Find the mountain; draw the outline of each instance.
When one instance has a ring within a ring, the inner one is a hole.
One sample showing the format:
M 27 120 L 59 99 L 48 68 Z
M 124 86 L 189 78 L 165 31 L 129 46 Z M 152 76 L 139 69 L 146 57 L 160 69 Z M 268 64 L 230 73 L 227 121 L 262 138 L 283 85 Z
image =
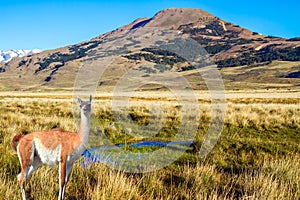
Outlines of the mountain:
M 103 39 L 109 36 L 114 35 L 137 28 L 149 28 L 151 27 L 164 28 L 181 31 L 182 33 L 187 34 L 192 38 L 201 44 L 212 57 L 219 67 L 230 67 L 244 65 L 248 65 L 265 62 L 269 62 L 273 60 L 300 61 L 300 38 L 293 38 L 289 39 L 272 36 L 264 36 L 256 32 L 251 31 L 234 24 L 222 20 L 200 9 L 178 9 L 174 8 L 161 11 L 152 18 L 151 19 L 145 18 L 139 19 L 128 25 L 93 39 L 90 41 L 95 41 Z
M 131 32 L 137 30 L 141 30 L 149 28 L 172 30 L 182 34 L 185 34 L 197 41 L 203 47 L 218 66 L 226 83 L 230 89 L 237 87 L 243 84 L 247 87 L 257 88 L 257 84 L 265 87 L 282 87 L 287 88 L 300 86 L 299 78 L 300 70 L 300 38 L 292 38 L 290 39 L 271 36 L 265 36 L 251 31 L 216 17 L 205 11 L 198 9 L 170 8 L 159 12 L 151 18 L 140 18 L 129 24 L 84 42 L 52 50 L 44 51 L 38 54 L 13 59 L 9 62 L 5 63 L 0 63 L 0 89 L 4 90 L 19 89 L 51 88 L 70 89 L 72 88 L 78 69 L 84 60 L 88 59 L 88 54 L 97 51 L 99 46 L 102 42 Z M 117 81 L 119 76 L 132 66 L 132 63 L 145 61 L 168 65 L 171 69 L 177 71 L 190 78 L 195 73 L 193 67 L 187 65 L 181 60 L 173 56 L 172 58 L 159 51 L 148 48 L 145 48 L 138 52 L 132 52 L 122 56 L 116 65 L 117 70 L 109 71 L 107 76 L 102 76 L 103 80 L 99 80 L 101 85 L 113 86 Z M 194 88 L 201 88 L 200 84 L 195 81 Z
M 0 62 L 9 62 L 12 58 L 17 57 L 21 57 L 31 55 L 38 53 L 39 53 L 42 51 L 38 49 L 34 49 L 32 50 L 0 50 Z

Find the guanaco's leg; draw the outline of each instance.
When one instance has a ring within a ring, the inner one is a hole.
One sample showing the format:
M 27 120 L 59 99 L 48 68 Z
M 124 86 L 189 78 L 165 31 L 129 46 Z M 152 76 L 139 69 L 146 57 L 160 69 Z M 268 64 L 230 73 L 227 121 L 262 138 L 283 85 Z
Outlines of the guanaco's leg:
M 73 162 L 71 163 L 67 163 L 66 172 L 66 185 L 68 181 L 72 170 L 73 168 L 74 163 Z
M 58 200 L 63 200 L 64 198 L 65 189 L 66 183 L 66 159 L 63 159 L 59 164 L 59 196 Z
M 43 164 L 40 159 L 40 158 L 36 156 L 35 158 L 34 156 L 34 160 L 33 162 L 30 166 L 28 171 L 27 176 L 28 177 L 36 170 Z
M 18 176 L 20 186 L 22 195 L 22 199 L 25 200 L 26 200 L 26 194 L 25 187 L 26 179 L 28 171 L 28 167 L 24 164 L 22 164 L 22 168 L 21 172 Z
M 19 183 L 21 188 L 22 196 L 23 200 L 26 200 L 26 194 L 25 187 L 26 179 L 28 176 L 28 172 L 30 168 L 29 166 L 30 162 L 33 157 L 33 148 L 32 143 L 29 143 L 25 146 L 19 146 L 17 149 L 17 151 L 19 159 L 21 166 L 21 172 L 18 176 Z

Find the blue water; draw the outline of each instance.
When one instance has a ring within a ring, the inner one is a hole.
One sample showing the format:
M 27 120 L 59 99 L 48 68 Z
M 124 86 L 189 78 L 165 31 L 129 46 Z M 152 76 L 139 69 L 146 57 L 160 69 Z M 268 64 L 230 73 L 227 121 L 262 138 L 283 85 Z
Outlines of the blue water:
M 94 163 L 109 163 L 114 165 L 118 161 L 116 161 L 111 158 L 111 154 L 110 151 L 125 146 L 125 144 L 119 144 L 115 145 L 109 146 L 94 147 L 86 150 L 82 153 L 83 161 L 81 164 L 84 167 Z M 138 143 L 126 144 L 127 145 L 133 147 L 164 147 L 169 146 L 167 147 L 178 146 L 190 146 L 193 141 L 188 141 L 172 142 L 152 141 L 143 141 Z M 126 157 L 129 159 L 140 159 L 142 155 L 138 155 L 138 154 L 133 157 Z

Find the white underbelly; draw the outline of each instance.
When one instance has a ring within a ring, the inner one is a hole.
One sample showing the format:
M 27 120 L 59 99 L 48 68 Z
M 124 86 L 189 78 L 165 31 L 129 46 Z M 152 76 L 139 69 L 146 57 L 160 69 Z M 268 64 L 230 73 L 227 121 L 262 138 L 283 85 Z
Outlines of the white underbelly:
M 34 142 L 35 146 L 36 153 L 37 153 L 39 157 L 42 162 L 42 163 L 46 164 L 50 166 L 56 165 L 60 162 L 61 152 L 61 145 L 59 145 L 54 149 L 52 150 L 47 148 L 42 145 L 40 141 L 36 141 Z

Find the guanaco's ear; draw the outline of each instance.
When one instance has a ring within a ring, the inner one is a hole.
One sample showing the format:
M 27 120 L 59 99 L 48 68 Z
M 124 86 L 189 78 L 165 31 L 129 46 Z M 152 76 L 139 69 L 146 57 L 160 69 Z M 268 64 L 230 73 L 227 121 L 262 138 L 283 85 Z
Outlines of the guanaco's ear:
M 90 100 L 90 104 L 92 100 L 92 95 L 90 95 L 89 102 Z
M 78 101 L 81 105 L 82 101 L 81 98 L 78 96 L 77 99 L 78 97 Z

